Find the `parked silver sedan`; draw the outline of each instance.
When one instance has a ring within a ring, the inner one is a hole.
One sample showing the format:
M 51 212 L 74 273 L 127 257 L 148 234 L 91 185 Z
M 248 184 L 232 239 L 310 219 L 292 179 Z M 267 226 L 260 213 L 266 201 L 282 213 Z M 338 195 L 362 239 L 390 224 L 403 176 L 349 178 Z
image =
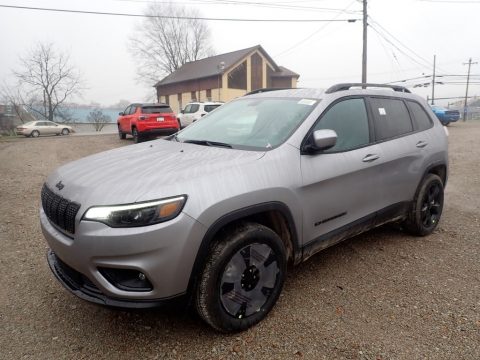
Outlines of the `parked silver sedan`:
M 63 124 L 58 124 L 54 122 L 48 121 L 32 121 L 21 125 L 16 128 L 17 135 L 23 135 L 27 137 L 37 137 L 41 135 L 67 135 L 74 132 L 73 127 Z

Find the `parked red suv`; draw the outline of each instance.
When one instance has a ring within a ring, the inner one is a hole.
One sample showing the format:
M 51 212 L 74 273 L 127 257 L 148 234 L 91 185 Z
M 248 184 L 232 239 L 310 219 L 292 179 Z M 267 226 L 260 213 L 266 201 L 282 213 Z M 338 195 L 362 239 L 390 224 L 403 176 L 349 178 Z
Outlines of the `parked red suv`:
M 176 116 L 167 104 L 156 103 L 144 104 L 136 103 L 128 106 L 124 112 L 119 113 L 119 117 L 117 121 L 118 127 L 118 131 L 120 139 L 125 139 L 127 134 L 132 134 L 135 143 L 140 142 L 150 137 L 161 135 L 169 135 L 179 131 L 179 125 Z

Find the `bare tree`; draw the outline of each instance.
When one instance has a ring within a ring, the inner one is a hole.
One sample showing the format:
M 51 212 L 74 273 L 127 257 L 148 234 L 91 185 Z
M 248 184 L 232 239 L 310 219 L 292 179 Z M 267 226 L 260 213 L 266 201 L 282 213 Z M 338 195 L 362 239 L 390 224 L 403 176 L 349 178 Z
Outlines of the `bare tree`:
M 36 119 L 34 115 L 30 112 L 28 106 L 26 106 L 20 90 L 16 87 L 10 86 L 5 83 L 0 89 L 1 101 L 6 105 L 10 106 L 15 116 L 21 123 L 25 123 Z
M 111 122 L 111 120 L 110 116 L 103 114 L 102 110 L 97 108 L 95 108 L 89 113 L 87 117 L 87 121 L 93 123 L 95 130 L 95 131 L 100 132 L 106 124 Z
M 199 14 L 197 10 L 176 4 L 170 3 L 155 3 L 149 5 L 145 14 L 149 16 L 136 30 L 130 41 L 129 48 L 138 62 L 137 72 L 141 80 L 150 85 L 181 67 L 185 63 L 203 58 L 212 55 L 213 51 L 210 42 L 210 35 L 208 27 L 204 20 L 198 19 Z
M 21 69 L 13 72 L 19 83 L 20 97 L 25 105 L 30 107 L 31 110 L 37 113 L 50 121 L 54 121 L 54 115 L 59 111 L 60 107 L 67 99 L 81 91 L 81 78 L 78 72 L 69 62 L 69 56 L 65 54 L 55 51 L 52 44 L 42 44 L 40 43 L 25 57 L 20 58 Z

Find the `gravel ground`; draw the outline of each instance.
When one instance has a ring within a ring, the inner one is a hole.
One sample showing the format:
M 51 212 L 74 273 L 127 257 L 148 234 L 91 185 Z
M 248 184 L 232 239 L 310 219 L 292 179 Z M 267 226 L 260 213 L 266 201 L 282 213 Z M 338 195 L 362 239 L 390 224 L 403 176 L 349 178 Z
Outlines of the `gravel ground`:
M 281 298 L 267 319 L 254 328 L 240 334 L 226 336 L 216 333 L 189 312 L 174 310 L 120 311 L 89 304 L 68 293 L 52 276 L 45 259 L 46 245 L 39 226 L 38 213 L 40 188 L 48 173 L 61 164 L 100 151 L 131 144 L 131 140 L 122 142 L 114 135 L 0 140 L 0 269 L 1 279 L 0 306 L 0 359 L 157 359 L 164 358 L 197 359 L 253 358 L 292 359 L 297 358 L 320 359 L 480 359 L 480 141 L 480 122 L 454 124 L 450 128 L 450 150 L 451 168 L 443 217 L 435 233 L 425 238 L 410 237 L 390 227 L 379 228 L 326 250 L 290 272 Z

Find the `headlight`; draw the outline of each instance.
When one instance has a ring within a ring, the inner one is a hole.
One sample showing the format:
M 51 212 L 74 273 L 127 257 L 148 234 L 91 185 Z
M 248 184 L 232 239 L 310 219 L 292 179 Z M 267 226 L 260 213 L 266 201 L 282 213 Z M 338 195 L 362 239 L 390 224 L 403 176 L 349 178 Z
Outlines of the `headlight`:
M 176 217 L 181 211 L 187 199 L 187 195 L 182 195 L 176 197 L 153 201 L 123 205 L 107 206 L 97 206 L 89 208 L 84 215 L 82 220 L 101 222 L 111 227 L 133 227 L 146 226 L 170 220 Z

